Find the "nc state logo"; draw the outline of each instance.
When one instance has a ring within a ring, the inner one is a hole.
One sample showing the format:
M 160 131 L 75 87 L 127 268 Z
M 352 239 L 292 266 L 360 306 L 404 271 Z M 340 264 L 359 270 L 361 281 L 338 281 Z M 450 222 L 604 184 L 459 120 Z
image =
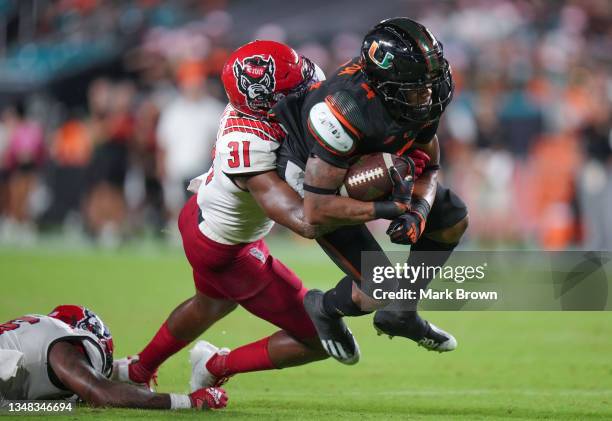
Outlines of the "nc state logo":
M 272 101 L 275 84 L 275 64 L 274 60 L 271 56 L 267 60 L 260 56 L 251 56 L 243 59 L 242 62 L 236 60 L 233 66 L 233 70 L 236 80 L 238 90 L 246 97 L 248 107 L 255 111 L 262 108 L 268 108 L 272 105 Z

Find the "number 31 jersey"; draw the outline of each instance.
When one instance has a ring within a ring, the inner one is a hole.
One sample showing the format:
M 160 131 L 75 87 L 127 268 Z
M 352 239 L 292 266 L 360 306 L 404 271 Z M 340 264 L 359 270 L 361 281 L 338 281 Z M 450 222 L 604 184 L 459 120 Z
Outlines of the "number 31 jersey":
M 276 152 L 285 136 L 285 132 L 279 124 L 248 117 L 237 112 L 232 106 L 228 104 L 222 117 L 216 141 L 213 164 L 207 173 L 192 181 L 188 190 L 197 191 L 197 199 L 202 218 L 200 229 L 208 238 L 223 244 L 249 243 L 260 239 L 267 235 L 274 223 L 266 215 L 249 192 L 239 187 L 235 182 L 235 177 L 252 175 L 276 170 Z

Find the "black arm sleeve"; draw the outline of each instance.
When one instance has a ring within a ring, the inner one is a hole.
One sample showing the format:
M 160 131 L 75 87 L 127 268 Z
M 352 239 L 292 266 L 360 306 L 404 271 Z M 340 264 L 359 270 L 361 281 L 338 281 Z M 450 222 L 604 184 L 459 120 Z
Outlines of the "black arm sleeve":
M 438 128 L 439 122 L 437 121 L 432 123 L 431 123 L 423 128 L 419 131 L 415 138 L 415 143 L 425 144 L 429 143 L 436 134 Z

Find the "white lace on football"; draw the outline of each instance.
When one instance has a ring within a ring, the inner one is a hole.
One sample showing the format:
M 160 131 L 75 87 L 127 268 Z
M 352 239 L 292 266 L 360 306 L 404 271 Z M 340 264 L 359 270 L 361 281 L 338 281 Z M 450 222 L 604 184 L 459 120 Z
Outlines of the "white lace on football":
M 374 180 L 378 178 L 384 177 L 385 172 L 382 167 L 377 167 L 354 175 L 349 177 L 347 181 L 350 186 L 354 186 L 368 182 Z

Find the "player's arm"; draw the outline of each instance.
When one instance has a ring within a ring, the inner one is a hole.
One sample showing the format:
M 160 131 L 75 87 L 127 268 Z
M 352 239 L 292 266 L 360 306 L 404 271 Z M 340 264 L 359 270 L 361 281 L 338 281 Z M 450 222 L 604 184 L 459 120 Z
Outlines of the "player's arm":
M 303 202 L 302 198 L 287 183 L 282 180 L 274 170 L 248 177 L 236 177 L 235 181 L 248 190 L 268 217 L 278 223 L 288 228 L 297 234 L 306 238 L 313 239 L 333 230 L 337 226 L 329 225 L 315 225 L 305 222 Z
M 429 143 L 425 144 L 420 144 L 416 147 L 423 151 L 430 157 L 430 161 L 424 169 L 423 172 L 415 181 L 412 197 L 413 202 L 421 200 L 425 200 L 431 208 L 436 194 L 440 155 L 439 144 L 437 136 L 435 134 Z
M 304 209 L 307 222 L 313 224 L 358 224 L 380 218 L 393 219 L 406 211 L 407 205 L 399 201 L 365 202 L 335 195 L 346 177 L 349 159 L 363 137 L 365 123 L 356 101 L 347 92 L 341 91 L 326 97 L 325 101 L 315 104 L 309 112 L 308 123 L 309 134 L 315 141 L 311 156 L 306 164 L 304 187 Z
M 92 368 L 84 354 L 79 351 L 78 345 L 65 341 L 60 341 L 53 345 L 49 352 L 48 361 L 51 368 L 60 382 L 68 389 L 92 406 L 155 409 L 206 408 L 220 408 L 225 406 L 227 398 L 222 390 L 213 388 L 201 389 L 189 395 L 175 395 L 155 393 L 132 385 L 111 381 Z
M 364 223 L 378 218 L 376 210 L 376 202 L 364 202 L 350 198 L 336 195 L 345 178 L 347 169 L 333 166 L 317 156 L 313 156 L 308 159 L 306 167 L 304 186 L 305 193 L 304 198 L 304 210 L 306 222 L 310 224 L 333 224 L 344 225 Z M 397 215 L 404 212 L 398 208 Z
M 427 219 L 435 198 L 437 186 L 437 179 L 439 171 L 439 161 L 440 155 L 438 139 L 435 134 L 428 143 L 422 144 L 418 144 L 418 148 L 427 154 L 431 158 L 428 164 L 424 169 L 422 174 L 415 180 L 410 206 L 410 210 L 393 221 L 388 228 L 387 233 L 390 237 L 392 242 L 400 244 L 412 244 L 416 243 L 424 231 Z

